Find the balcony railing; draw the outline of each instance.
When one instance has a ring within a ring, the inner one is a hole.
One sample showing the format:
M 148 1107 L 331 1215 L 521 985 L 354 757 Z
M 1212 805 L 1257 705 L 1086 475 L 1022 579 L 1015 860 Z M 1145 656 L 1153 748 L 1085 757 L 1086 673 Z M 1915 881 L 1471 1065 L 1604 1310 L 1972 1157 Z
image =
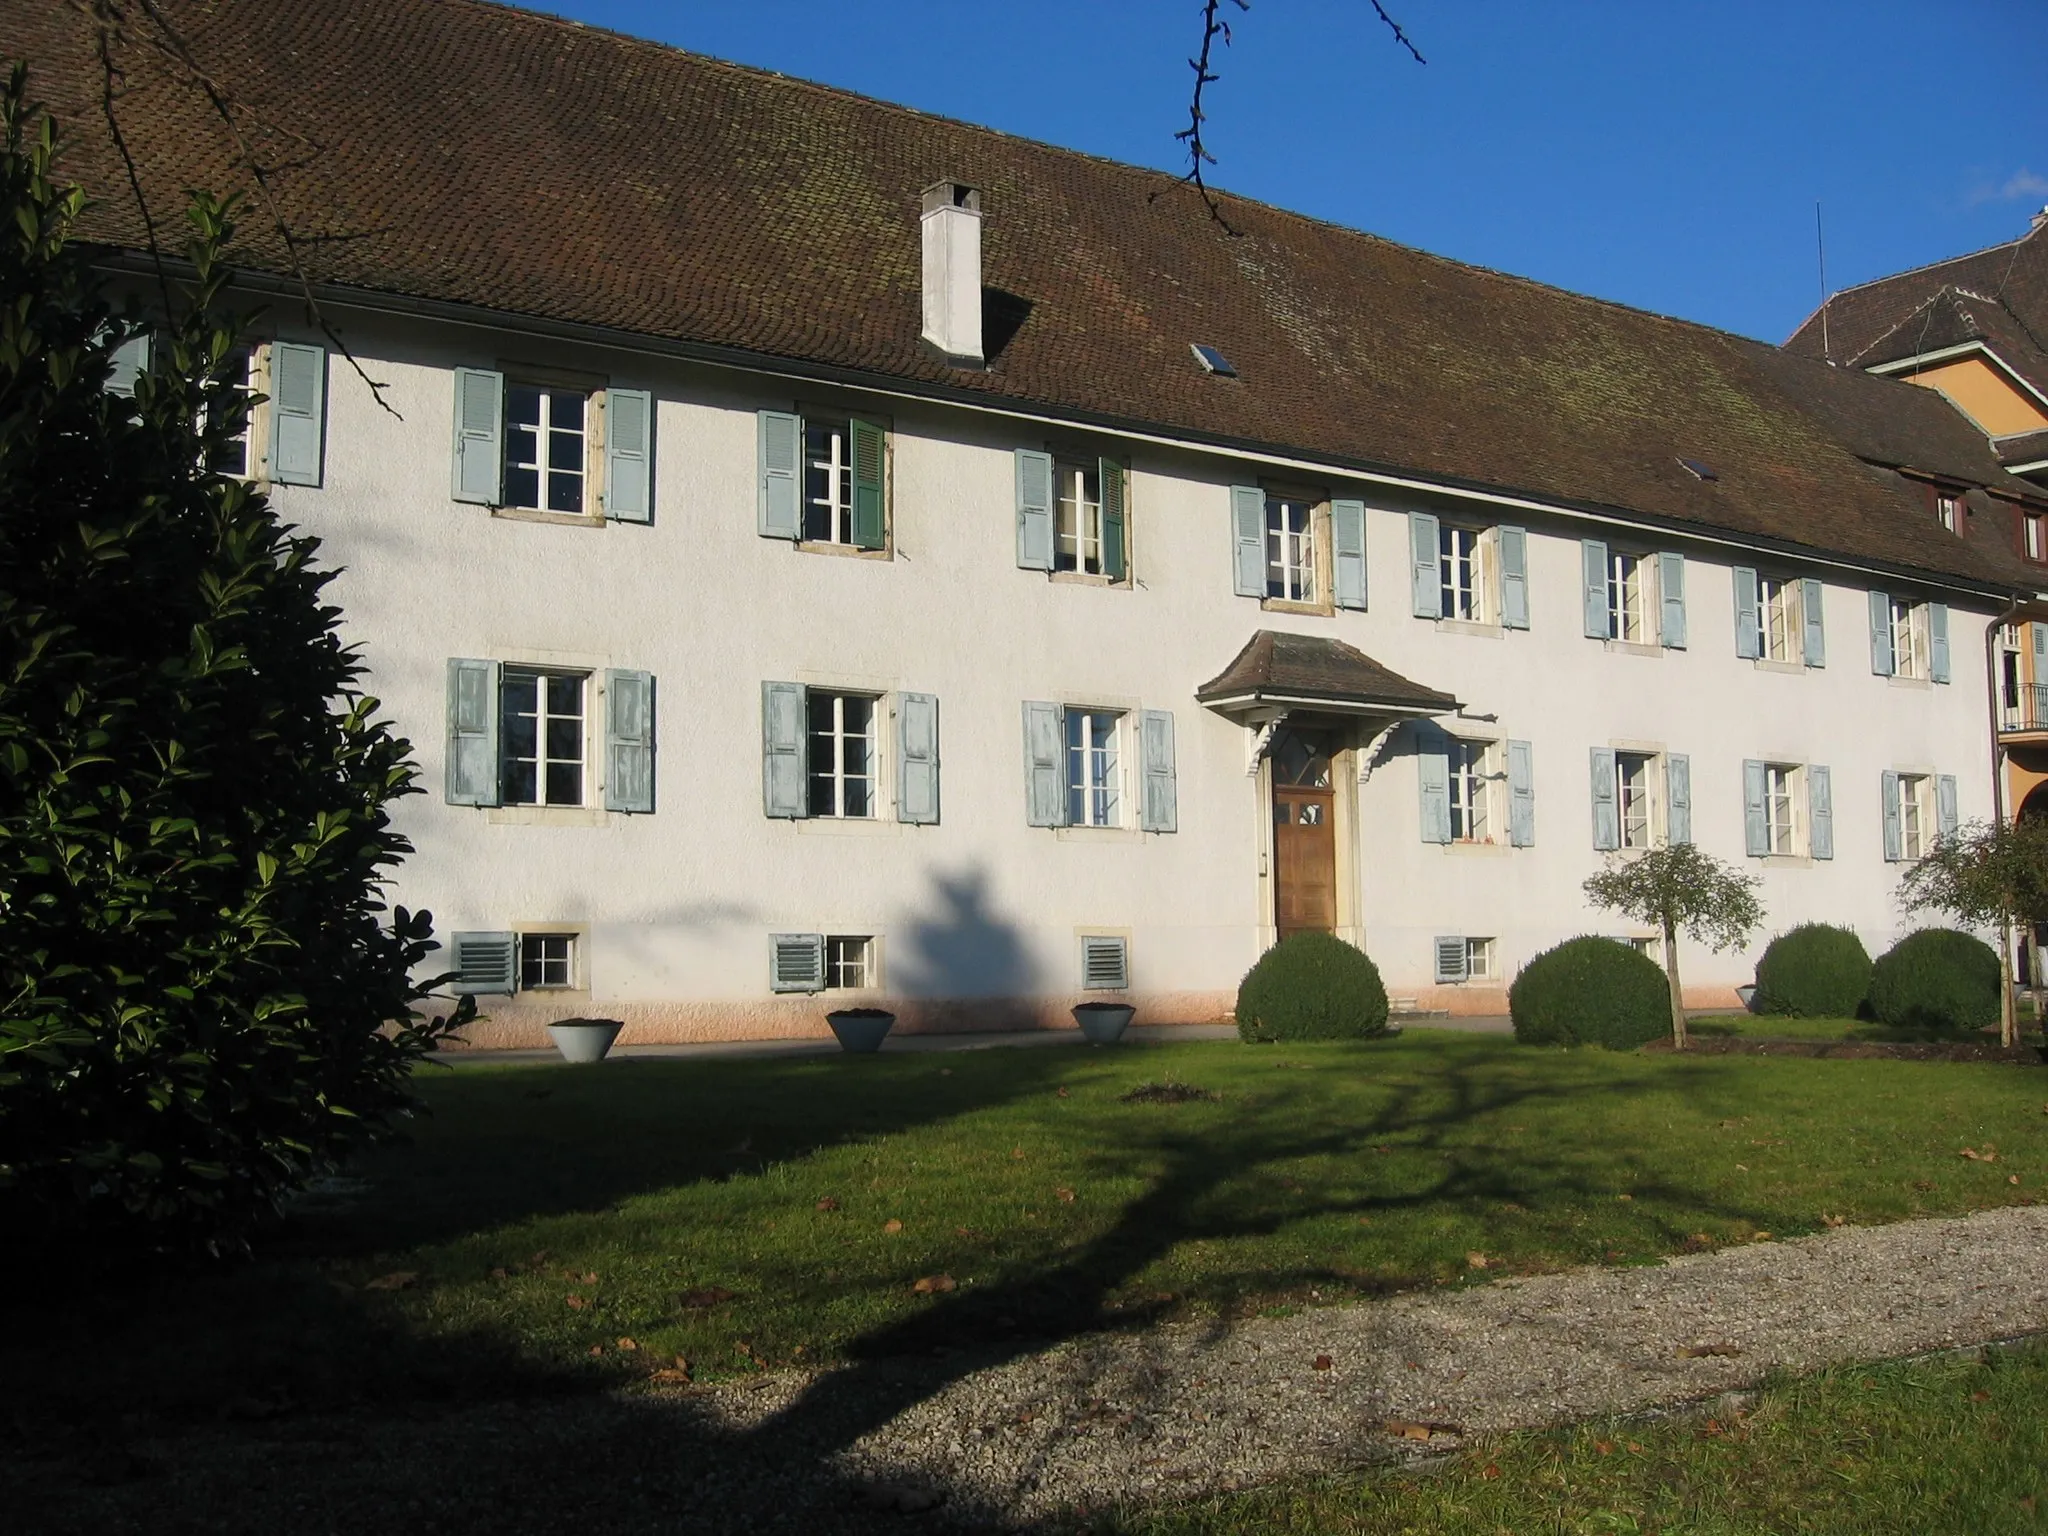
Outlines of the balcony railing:
M 2000 731 L 2004 733 L 2048 732 L 2048 684 L 2028 684 L 2015 686 L 2008 684 L 2001 699 Z

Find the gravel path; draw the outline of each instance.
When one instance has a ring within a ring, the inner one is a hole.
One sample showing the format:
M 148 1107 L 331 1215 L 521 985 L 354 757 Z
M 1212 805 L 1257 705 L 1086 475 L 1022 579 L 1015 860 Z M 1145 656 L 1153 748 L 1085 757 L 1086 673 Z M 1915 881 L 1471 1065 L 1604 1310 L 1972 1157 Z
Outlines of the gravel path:
M 1757 1244 L 1640 1267 L 1588 1270 L 1228 1325 L 1092 1337 L 1008 1360 L 890 1359 L 712 1389 L 489 1405 L 408 1422 L 368 1417 L 215 1427 L 109 1451 L 103 1463 L 29 1467 L 28 1528 L 54 1531 L 182 1530 L 288 1532 L 367 1529 L 387 1519 L 420 1530 L 727 1531 L 849 1532 L 1025 1525 L 1062 1510 L 1198 1493 L 1454 1448 L 1469 1434 L 1540 1425 L 1746 1388 L 1772 1368 L 1804 1369 L 2003 1339 L 2048 1328 L 2048 1208 L 2026 1207 Z

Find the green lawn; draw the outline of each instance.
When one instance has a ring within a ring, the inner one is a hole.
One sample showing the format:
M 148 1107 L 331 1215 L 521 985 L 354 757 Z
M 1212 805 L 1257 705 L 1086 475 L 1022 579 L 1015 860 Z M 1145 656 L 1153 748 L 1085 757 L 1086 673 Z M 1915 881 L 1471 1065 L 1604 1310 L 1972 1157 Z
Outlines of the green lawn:
M 1872 1021 L 1847 1018 L 1810 1018 L 1775 1015 L 1724 1014 L 1688 1020 L 1689 1033 L 1703 1037 L 1739 1036 L 1744 1038 L 1809 1041 L 1856 1041 L 1906 1043 L 1966 1041 L 1997 1044 L 1997 1029 L 1964 1035 L 1949 1034 L 1889 1026 Z M 2024 1024 L 2019 1034 L 2022 1045 L 2040 1046 L 2043 1042 L 2040 1032 Z

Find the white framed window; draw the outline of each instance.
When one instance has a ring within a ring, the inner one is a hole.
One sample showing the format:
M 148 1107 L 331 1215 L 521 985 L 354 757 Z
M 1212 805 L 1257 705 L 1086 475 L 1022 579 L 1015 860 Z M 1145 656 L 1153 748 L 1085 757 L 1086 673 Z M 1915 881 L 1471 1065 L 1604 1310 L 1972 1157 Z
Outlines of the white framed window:
M 500 695 L 500 795 L 504 805 L 580 806 L 586 803 L 586 724 L 588 677 L 585 673 L 509 667 L 503 670 Z
M 1798 765 L 1766 763 L 1764 767 L 1764 808 L 1767 852 L 1774 855 L 1791 855 L 1799 851 L 1799 824 L 1798 807 L 1801 801 L 1802 772 Z
M 1957 531 L 1960 518 L 1960 496 L 1950 492 L 1936 491 L 1936 518 L 1945 530 L 1953 533 Z
M 1653 795 L 1656 755 L 1618 750 L 1615 754 L 1616 802 L 1620 848 L 1629 849 L 1646 849 L 1652 846 L 1655 829 Z
M 1433 941 L 1434 959 L 1434 980 L 1439 984 L 1492 980 L 1496 977 L 1495 941 L 1492 937 L 1440 936 Z
M 1443 524 L 1439 528 L 1439 563 L 1442 618 L 1479 623 L 1492 622 L 1490 567 L 1494 540 L 1491 530 Z
M 1476 981 L 1495 980 L 1495 939 L 1491 937 L 1467 937 L 1463 940 L 1465 948 L 1465 967 L 1467 979 Z
M 505 422 L 502 504 L 508 508 L 580 515 L 587 513 L 588 430 L 592 406 L 591 392 L 580 389 L 551 387 L 507 381 L 504 398 Z
M 1069 708 L 1065 712 L 1065 748 L 1067 764 L 1068 825 L 1075 826 L 1105 827 L 1121 825 L 1120 768 L 1119 761 L 1121 716 L 1115 712 Z
M 1649 643 L 1652 634 L 1651 617 L 1654 606 L 1650 589 L 1653 563 L 1649 557 L 1610 549 L 1607 558 L 1607 597 L 1609 638 L 1629 643 Z
M 1937 824 L 1934 783 L 1930 775 L 1901 774 L 1898 779 L 1900 839 L 1901 856 L 1907 861 L 1917 861 L 1926 855 L 1932 847 Z
M 1890 617 L 1894 675 L 1903 678 L 1926 678 L 1930 676 L 1927 615 L 1925 605 L 1893 597 L 1890 601 Z
M 1313 524 L 1313 504 L 1303 498 L 1271 496 L 1266 499 L 1266 561 L 1268 598 L 1301 603 L 1317 602 L 1315 575 L 1316 559 Z
M 2038 561 L 2048 558 L 2048 554 L 2044 554 L 2043 517 L 2037 514 L 2027 514 L 2024 519 L 2024 548 L 2027 558 Z
M 1777 662 L 1795 663 L 1804 661 L 1801 581 L 1771 576 L 1758 576 L 1758 593 L 1764 659 Z
M 1055 470 L 1056 488 L 1054 570 L 1091 574 L 1104 574 L 1100 465 L 1058 461 Z
M 1452 738 L 1449 743 L 1449 799 L 1452 841 L 1484 844 L 1498 840 L 1503 825 L 1498 798 L 1505 776 L 1502 746 L 1497 742 Z
M 854 504 L 853 459 L 848 420 L 821 419 L 806 415 L 803 424 L 804 473 L 802 538 L 809 542 L 854 545 Z
M 576 935 L 567 933 L 527 933 L 519 936 L 519 986 L 521 991 L 573 989 L 576 985 Z
M 248 478 L 253 472 L 252 441 L 257 405 L 248 402 L 245 407 L 242 429 L 237 435 L 219 446 L 208 457 L 207 468 L 213 472 L 237 478 Z M 254 354 L 250 348 L 242 347 L 230 352 L 223 369 L 225 379 L 249 394 L 257 390 Z
M 875 816 L 876 790 L 875 780 L 877 700 L 873 696 L 809 689 L 805 691 L 809 816 L 864 820 Z
M 825 939 L 825 970 L 824 985 L 826 990 L 859 990 L 871 988 L 877 984 L 874 962 L 874 942 L 871 935 L 828 935 Z

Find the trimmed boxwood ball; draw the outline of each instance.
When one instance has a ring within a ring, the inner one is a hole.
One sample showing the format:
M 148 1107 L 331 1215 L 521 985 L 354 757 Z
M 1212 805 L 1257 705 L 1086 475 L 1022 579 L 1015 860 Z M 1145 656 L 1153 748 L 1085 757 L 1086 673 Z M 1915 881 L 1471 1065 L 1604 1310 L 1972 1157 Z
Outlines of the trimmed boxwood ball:
M 1870 989 L 1873 964 L 1860 938 L 1852 930 L 1812 922 L 1798 926 L 1772 940 L 1756 968 L 1758 1012 L 1807 1017 L 1856 1017 Z
M 2000 966 L 1997 954 L 1985 941 L 1953 929 L 1923 929 L 1907 936 L 1874 963 L 1868 1003 L 1873 1017 L 1889 1026 L 1958 1035 L 1997 1023 L 2000 1016 Z
M 1239 1033 L 1246 1041 L 1285 1041 L 1371 1038 L 1387 1033 L 1388 998 L 1376 965 L 1356 947 L 1326 933 L 1302 932 L 1287 936 L 1258 960 L 1240 983 L 1235 1013 Z
M 1524 1044 L 1597 1045 L 1616 1050 L 1630 1050 L 1671 1033 L 1669 990 L 1664 972 L 1649 957 L 1612 938 L 1584 936 L 1570 939 L 1535 957 L 1522 969 L 1509 991 L 1509 1006 L 1516 1038 Z

